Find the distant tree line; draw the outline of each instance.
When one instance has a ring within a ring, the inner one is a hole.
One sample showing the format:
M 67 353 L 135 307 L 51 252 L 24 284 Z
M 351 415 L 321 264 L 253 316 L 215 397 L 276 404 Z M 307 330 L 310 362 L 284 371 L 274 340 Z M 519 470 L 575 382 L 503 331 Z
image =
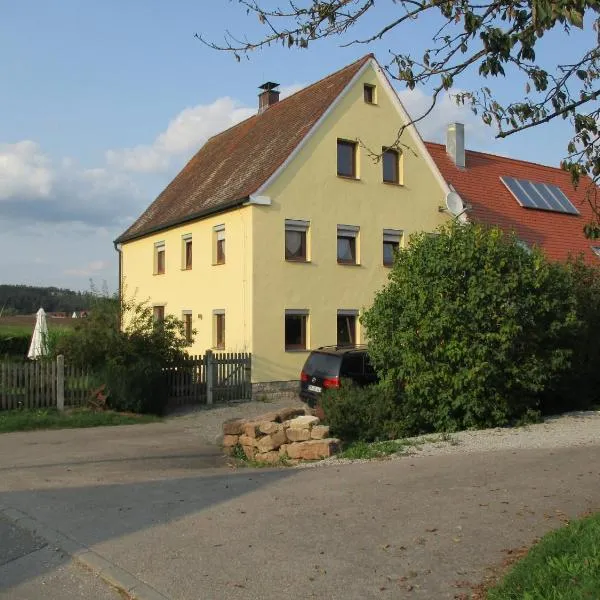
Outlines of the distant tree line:
M 35 313 L 41 306 L 47 312 L 62 312 L 70 314 L 75 311 L 88 310 L 93 302 L 94 295 L 92 291 L 81 292 L 63 288 L 51 287 L 40 287 L 21 285 L 12 285 L 0 284 L 0 312 L 2 316 Z

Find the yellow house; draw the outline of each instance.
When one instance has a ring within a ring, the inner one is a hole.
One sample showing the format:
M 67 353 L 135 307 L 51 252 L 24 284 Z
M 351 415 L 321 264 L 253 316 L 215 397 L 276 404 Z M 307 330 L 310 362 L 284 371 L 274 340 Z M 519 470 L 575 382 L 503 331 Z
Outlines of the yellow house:
M 449 217 L 439 210 L 449 189 L 413 126 L 406 128 L 397 144 L 397 136 L 408 117 L 398 97 L 373 55 L 368 55 L 281 101 L 275 83 L 263 84 L 257 114 L 210 139 L 139 218 L 115 242 L 120 252 L 121 284 L 141 298 L 150 298 L 157 318 L 172 313 L 197 332 L 189 352 L 197 355 L 209 349 L 252 352 L 252 381 L 257 392 L 296 382 L 309 350 L 324 345 L 364 343 L 358 316 L 386 281 L 395 248 L 401 247 L 412 231 L 432 231 Z

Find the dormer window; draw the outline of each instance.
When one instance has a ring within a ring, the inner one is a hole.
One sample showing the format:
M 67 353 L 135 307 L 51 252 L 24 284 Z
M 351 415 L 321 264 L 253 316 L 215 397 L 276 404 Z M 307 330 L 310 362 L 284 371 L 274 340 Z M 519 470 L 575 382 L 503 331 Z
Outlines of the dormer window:
M 364 84 L 364 99 L 365 103 L 370 104 L 376 104 L 376 86 L 368 84 Z

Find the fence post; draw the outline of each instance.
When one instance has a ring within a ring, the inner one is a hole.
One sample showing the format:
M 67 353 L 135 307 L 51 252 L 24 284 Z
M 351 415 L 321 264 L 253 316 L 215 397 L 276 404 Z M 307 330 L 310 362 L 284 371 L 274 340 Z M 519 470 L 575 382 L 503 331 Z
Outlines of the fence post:
M 207 349 L 206 354 L 206 370 L 207 392 L 207 405 L 213 404 L 213 389 L 215 378 L 215 365 L 212 351 Z
M 64 386 L 65 382 L 64 371 L 64 355 L 58 355 L 56 359 L 57 370 L 56 391 L 56 403 L 58 411 L 63 411 L 65 398 L 64 397 Z

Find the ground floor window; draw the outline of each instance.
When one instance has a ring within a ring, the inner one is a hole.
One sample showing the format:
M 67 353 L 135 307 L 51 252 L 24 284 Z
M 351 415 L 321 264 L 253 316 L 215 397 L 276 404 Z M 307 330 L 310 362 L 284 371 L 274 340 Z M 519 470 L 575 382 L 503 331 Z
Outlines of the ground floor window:
M 184 331 L 184 335 L 187 342 L 190 343 L 192 342 L 193 331 L 192 326 L 192 311 L 184 311 L 183 313 Z
M 308 311 L 302 310 L 286 310 L 285 317 L 285 350 L 298 350 L 307 349 L 307 333 Z
M 160 322 L 164 321 L 165 315 L 165 307 L 162 305 L 156 305 L 154 306 L 153 307 L 153 317 L 155 322 Z
M 213 348 L 221 350 L 225 348 L 225 310 L 215 310 L 213 313 L 213 321 L 214 319 L 213 327 L 214 331 L 213 333 L 214 337 Z
M 337 346 L 353 346 L 357 344 L 357 322 L 358 312 L 354 310 L 339 310 L 337 316 Z

